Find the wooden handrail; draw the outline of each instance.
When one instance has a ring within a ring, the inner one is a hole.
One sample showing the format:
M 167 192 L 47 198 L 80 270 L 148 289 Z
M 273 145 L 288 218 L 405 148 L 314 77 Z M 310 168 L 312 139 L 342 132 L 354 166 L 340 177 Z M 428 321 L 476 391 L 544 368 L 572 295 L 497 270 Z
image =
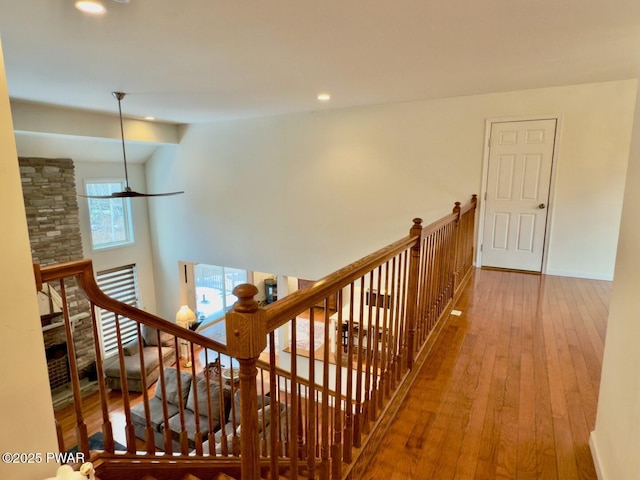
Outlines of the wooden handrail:
M 67 278 L 75 277 L 82 288 L 93 303 L 100 308 L 111 311 L 121 316 L 134 319 L 143 324 L 174 336 L 216 351 L 229 356 L 227 346 L 162 318 L 127 304 L 117 301 L 103 293 L 95 280 L 92 261 L 87 259 L 44 267 L 34 264 L 34 271 L 37 285 Z

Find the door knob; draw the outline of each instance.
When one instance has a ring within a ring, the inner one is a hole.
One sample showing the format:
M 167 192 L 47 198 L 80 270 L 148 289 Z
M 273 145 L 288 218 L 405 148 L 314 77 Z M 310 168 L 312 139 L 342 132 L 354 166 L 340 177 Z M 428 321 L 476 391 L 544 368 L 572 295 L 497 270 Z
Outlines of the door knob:
M 543 203 L 542 203 L 541 204 L 540 203 L 538 207 L 539 209 L 543 209 L 547 206 Z

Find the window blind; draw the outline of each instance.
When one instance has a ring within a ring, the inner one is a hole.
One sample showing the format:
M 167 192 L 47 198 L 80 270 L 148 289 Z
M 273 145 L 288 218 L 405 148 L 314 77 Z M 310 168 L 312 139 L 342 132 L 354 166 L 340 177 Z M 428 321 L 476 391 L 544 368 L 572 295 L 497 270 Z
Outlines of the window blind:
M 137 307 L 139 298 L 136 265 L 132 264 L 98 272 L 96 276 L 97 283 L 105 294 L 121 302 Z M 102 350 L 105 357 L 111 356 L 117 352 L 118 343 L 116 327 L 116 315 L 112 312 L 100 309 L 100 326 Z M 137 331 L 136 322 L 120 315 L 119 321 L 122 344 L 126 344 L 137 337 Z

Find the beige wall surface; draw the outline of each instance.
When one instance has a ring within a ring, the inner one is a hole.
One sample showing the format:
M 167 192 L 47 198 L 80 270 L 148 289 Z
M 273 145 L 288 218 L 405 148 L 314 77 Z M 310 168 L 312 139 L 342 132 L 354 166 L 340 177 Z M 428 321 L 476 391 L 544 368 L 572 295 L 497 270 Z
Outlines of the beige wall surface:
M 2 224 L 3 232 L 0 251 L 0 261 L 4 274 L 0 276 L 0 309 L 2 316 L 0 323 L 0 350 L 2 354 L 0 365 L 0 376 L 3 385 L 0 391 L 0 453 L 31 453 L 35 463 L 10 463 L 0 462 L 0 478 L 16 480 L 35 480 L 52 476 L 57 468 L 56 464 L 46 462 L 46 452 L 57 452 L 57 444 L 54 420 L 38 306 L 36 296 L 23 198 L 2 54 L 0 46 L 0 202 L 2 206 Z M 36 453 L 41 455 L 41 462 L 37 462 Z
M 640 201 L 640 95 L 638 98 L 626 186 L 612 296 L 605 345 L 602 376 L 596 426 L 591 438 L 591 445 L 596 463 L 599 467 L 601 480 L 634 480 L 640 478 L 640 372 L 640 294 L 640 256 L 638 249 L 640 242 L 640 224 L 637 211 Z
M 455 200 L 466 201 L 471 193 L 481 193 L 486 120 L 493 118 L 557 115 L 560 120 L 553 199 L 550 205 L 550 245 L 547 257 L 547 273 L 606 279 L 612 279 L 637 81 L 633 80 L 425 101 L 192 125 L 183 128 L 177 150 L 159 149 L 146 166 L 149 189 L 160 192 L 184 187 L 186 195 L 161 199 L 149 205 L 158 291 L 166 296 L 159 306 L 160 312 L 171 313 L 178 303 L 176 265 L 180 259 L 316 279 L 406 234 L 416 215 L 430 221 L 449 211 Z

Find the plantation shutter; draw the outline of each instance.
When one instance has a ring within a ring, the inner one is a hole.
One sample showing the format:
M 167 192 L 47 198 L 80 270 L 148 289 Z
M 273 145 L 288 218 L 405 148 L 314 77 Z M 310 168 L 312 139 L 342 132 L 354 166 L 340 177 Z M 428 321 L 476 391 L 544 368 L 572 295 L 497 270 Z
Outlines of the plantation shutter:
M 138 286 L 136 265 L 132 264 L 96 273 L 96 278 L 99 286 L 105 294 L 121 302 L 138 307 Z M 116 315 L 112 312 L 100 309 L 100 325 L 102 345 L 104 356 L 107 357 L 116 353 L 118 348 L 116 325 L 115 319 Z M 119 320 L 121 339 L 123 345 L 136 338 L 137 334 L 136 322 L 120 315 Z

